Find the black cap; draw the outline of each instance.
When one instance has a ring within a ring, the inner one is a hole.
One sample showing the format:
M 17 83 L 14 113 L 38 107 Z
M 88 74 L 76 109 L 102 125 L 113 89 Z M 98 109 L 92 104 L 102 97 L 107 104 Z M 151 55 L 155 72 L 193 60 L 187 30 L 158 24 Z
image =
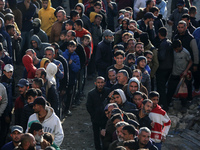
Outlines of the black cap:
M 185 4 L 185 0 L 178 0 L 177 5 L 178 6 L 183 6 Z
M 18 86 L 20 87 L 29 86 L 29 81 L 23 78 L 21 79 L 20 79 L 17 85 Z
M 144 18 L 145 20 L 149 18 L 155 19 L 156 18 L 152 12 L 147 12 L 144 16 Z
M 45 98 L 42 96 L 37 97 L 34 101 L 33 104 L 33 105 L 38 104 L 39 105 L 46 106 L 47 103 L 46 102 Z

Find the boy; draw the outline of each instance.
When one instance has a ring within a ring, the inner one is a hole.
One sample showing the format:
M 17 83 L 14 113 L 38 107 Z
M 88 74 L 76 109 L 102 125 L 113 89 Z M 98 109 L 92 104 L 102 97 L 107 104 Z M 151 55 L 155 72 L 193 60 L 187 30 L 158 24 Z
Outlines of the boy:
M 187 99 L 190 100 L 192 100 L 192 85 L 191 81 L 190 76 L 191 73 L 188 72 L 190 67 L 191 67 L 193 62 L 192 61 L 190 53 L 182 46 L 182 42 L 179 40 L 174 40 L 172 44 L 172 46 L 174 50 L 174 59 L 172 72 L 168 82 L 168 90 L 167 95 L 168 105 L 169 105 L 171 101 L 181 77 L 185 77 L 185 81 L 187 85 L 188 89 L 188 95 Z M 184 101 L 182 101 L 182 104 L 184 105 L 187 103 Z M 167 107 L 166 109 L 168 109 Z
M 65 30 L 63 31 L 61 31 L 60 36 L 60 40 L 58 44 L 59 44 L 60 48 L 63 52 L 66 50 L 68 42 L 67 41 L 67 37 L 66 39 L 67 35 L 67 31 Z
M 153 91 L 149 93 L 149 98 L 153 103 L 153 108 L 151 112 L 149 114 L 149 118 L 154 122 L 154 126 L 151 131 L 151 136 L 152 140 L 154 140 L 156 147 L 160 150 L 161 150 L 161 146 L 162 142 L 164 142 L 166 138 L 166 134 L 167 135 L 171 125 L 171 121 L 166 112 L 158 105 L 159 99 L 160 96 L 158 92 L 154 91 Z
M 69 20 L 67 20 L 65 24 L 65 28 L 67 31 L 72 30 L 73 30 L 73 23 L 74 25 L 73 21 Z
M 90 46 L 91 40 L 91 36 L 87 34 L 85 35 L 81 38 L 81 44 L 83 47 L 85 51 L 87 58 L 86 65 L 88 65 L 88 63 L 91 57 L 91 53 L 92 51 Z
M 199 22 L 197 21 L 195 17 L 197 13 L 197 9 L 196 6 L 191 6 L 189 9 L 190 21 L 195 28 L 196 26 L 196 28 L 200 26 Z
M 136 91 L 133 95 L 132 102 L 136 105 L 137 109 L 140 109 L 142 104 L 143 99 L 143 95 L 142 92 L 138 91 Z

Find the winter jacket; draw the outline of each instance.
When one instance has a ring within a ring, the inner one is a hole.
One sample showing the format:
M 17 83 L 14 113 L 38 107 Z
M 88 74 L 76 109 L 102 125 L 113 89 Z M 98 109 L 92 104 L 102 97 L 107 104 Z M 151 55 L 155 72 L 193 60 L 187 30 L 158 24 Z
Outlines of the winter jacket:
M 90 115 L 91 119 L 92 122 L 95 123 L 99 124 L 103 126 L 105 126 L 107 120 L 105 115 L 104 108 L 104 101 L 107 97 L 109 93 L 109 89 L 105 87 L 104 87 L 102 91 L 100 93 L 97 88 L 93 88 L 90 92 L 89 90 L 86 106 L 87 110 Z
M 91 31 L 93 42 L 93 46 L 94 44 L 95 48 L 102 39 L 102 27 L 100 26 L 98 26 L 93 23 L 92 24 Z
M 6 89 L 2 83 L 0 83 L 0 94 L 1 98 L 0 105 L 0 117 L 1 117 L 5 110 L 7 106 L 8 102 L 7 93 L 6 94 Z
M 36 53 L 38 58 L 41 59 L 43 58 L 44 54 L 44 49 L 49 46 L 51 45 L 48 43 L 42 43 L 40 39 L 37 35 L 33 35 L 30 40 L 30 42 L 34 41 L 37 42 L 37 46 L 39 46 L 37 48 L 33 48 L 32 43 L 31 44 L 31 48 L 35 50 Z
M 53 59 L 52 63 L 54 63 L 57 67 L 59 64 L 59 70 L 58 68 L 57 72 L 55 76 L 56 76 L 56 85 L 58 86 L 56 86 L 58 90 L 60 86 L 60 82 L 59 82 L 62 78 L 63 80 L 64 74 L 64 70 L 63 65 L 59 60 Z
M 8 64 L 13 64 L 12 59 L 9 55 L 8 57 L 8 53 L 4 50 L 4 51 L 1 57 L 0 56 L 0 60 L 2 60 L 6 66 L 7 63 Z
M 43 30 L 38 27 L 36 28 L 38 28 L 38 32 L 36 34 L 34 30 L 35 29 L 31 29 L 29 35 L 30 33 L 30 38 L 28 39 L 32 39 L 31 38 L 34 34 L 38 36 L 39 38 L 40 40 L 41 38 L 41 42 L 45 42 L 48 43 L 48 39 L 47 35 Z
M 198 47 L 199 53 L 199 60 L 200 58 L 200 27 L 198 27 L 193 33 L 193 35 L 196 41 Z
M 200 26 L 199 21 L 197 21 L 195 17 L 191 17 L 190 15 L 190 21 L 195 28 L 198 28 Z
M 36 113 L 32 114 L 29 118 L 26 131 L 27 132 L 33 122 L 40 122 L 42 124 L 44 132 L 48 132 L 52 134 L 53 134 L 54 138 L 54 143 L 58 146 L 60 146 L 62 143 L 64 136 L 63 130 L 62 127 L 60 120 L 56 114 L 55 114 L 53 109 L 51 108 L 53 107 L 46 106 L 47 115 L 45 117 L 44 121 L 42 122 L 39 121 L 38 114 Z
M 38 13 L 39 20 L 40 18 L 41 20 L 41 29 L 45 31 L 48 37 L 49 35 L 50 37 L 51 31 L 52 26 L 57 19 L 54 14 L 55 10 L 52 6 L 51 8 L 51 0 L 48 0 L 48 4 L 47 9 L 41 8 Z
M 182 46 L 188 50 L 191 56 L 192 60 L 195 65 L 198 65 L 199 63 L 199 52 L 196 41 L 193 36 L 193 35 L 190 34 L 188 30 L 186 30 L 184 35 L 180 35 L 179 33 L 174 36 L 174 39 L 177 39 L 181 40 L 182 44 Z
M 82 45 L 78 43 L 77 42 L 77 47 L 75 51 L 77 55 L 78 55 L 80 60 L 80 65 L 82 69 L 85 65 L 87 60 L 87 58 L 86 53 Z
M 50 63 L 47 65 L 46 72 L 46 77 L 48 80 L 49 81 L 53 83 L 55 86 L 56 84 L 55 75 L 57 71 L 57 67 L 54 63 Z
M 2 24 L 0 29 L 0 33 L 2 34 L 5 39 L 7 43 L 7 50 L 9 54 L 10 57 L 12 57 L 12 43 L 10 35 L 5 31 L 5 29 L 4 20 L 0 17 L 1 22 Z
M 153 150 L 158 150 L 158 149 L 154 144 L 152 140 L 150 139 L 146 146 L 145 145 L 144 149 Z M 135 139 L 136 143 L 136 149 L 140 149 L 139 144 L 138 138 Z
M 108 28 L 112 30 L 113 31 L 114 31 L 115 23 L 114 24 L 114 19 L 117 15 L 118 13 L 117 8 L 117 4 L 116 3 L 111 1 L 112 2 L 110 2 L 113 7 L 113 9 L 111 9 L 111 8 L 107 6 L 107 12 L 106 10 L 107 18 Z
M 189 26 L 187 28 L 192 35 L 193 33 L 194 32 L 196 28 L 193 26 L 191 22 L 189 22 Z
M 156 3 L 156 5 L 155 6 L 159 8 L 160 12 L 158 13 L 162 14 L 163 18 L 166 19 L 167 19 L 167 4 L 164 0 L 160 0 L 162 1 L 160 3 Z
M 148 94 L 151 90 L 151 81 L 150 76 L 146 70 L 144 69 L 141 70 L 142 74 L 142 78 L 141 83 L 147 88 L 148 92 Z
M 34 79 L 35 77 L 35 73 L 37 69 L 33 64 L 33 62 L 32 57 L 31 57 L 28 55 L 24 55 L 22 59 L 22 61 L 24 65 L 24 67 L 25 67 L 28 74 L 27 73 L 27 78 L 30 79 Z
M 62 27 L 63 23 L 61 22 L 56 21 L 53 25 L 51 31 L 50 39 L 50 43 L 57 42 L 59 42 L 60 36 L 61 30 L 62 32 Z
M 171 125 L 171 121 L 166 112 L 157 104 L 158 105 L 154 108 L 152 110 L 149 114 L 149 118 L 155 123 L 153 128 L 151 130 L 151 139 L 154 140 L 155 143 L 160 143 L 161 141 L 162 136 L 166 137 L 166 136 L 168 133 Z
M 80 69 L 80 61 L 79 56 L 75 53 L 77 52 L 69 53 L 68 49 L 66 49 L 64 53 L 63 51 L 63 56 L 67 61 L 69 65 L 69 85 L 74 85 L 75 83 L 76 78 L 77 74 Z M 72 61 L 72 62 L 70 65 L 69 62 L 70 58 Z
M 23 111 L 24 106 L 26 103 L 25 99 L 23 95 L 20 95 L 15 101 L 15 107 L 14 105 L 15 110 L 14 115 L 15 113 L 15 125 L 20 125 L 21 123 L 21 115 Z

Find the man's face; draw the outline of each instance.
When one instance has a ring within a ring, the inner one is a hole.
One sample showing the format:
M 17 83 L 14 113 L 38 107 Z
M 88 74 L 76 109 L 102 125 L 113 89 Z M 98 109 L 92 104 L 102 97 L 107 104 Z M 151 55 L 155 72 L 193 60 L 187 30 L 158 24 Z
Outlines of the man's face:
M 117 75 L 117 79 L 119 84 L 124 84 L 124 83 L 126 79 L 126 77 L 122 74 L 124 73 L 118 73 Z
M 125 12 L 124 15 L 125 18 L 127 18 L 131 19 L 131 16 L 129 12 Z
M 36 97 L 30 96 L 28 96 L 27 100 L 28 104 L 33 103 Z
M 151 54 L 147 54 L 146 56 L 147 60 L 147 64 L 150 64 L 152 61 L 153 56 Z
M 145 59 L 144 59 L 140 61 L 138 65 L 141 69 L 145 68 L 146 64 L 146 63 Z
M 74 18 L 73 16 L 73 20 L 76 21 L 78 19 L 80 19 L 80 17 L 78 13 Z
M 41 78 L 41 70 L 39 70 L 37 69 L 35 74 L 35 78 Z
M 79 26 L 75 23 L 74 24 L 74 28 L 77 32 L 79 30 Z
M 117 105 L 122 105 L 123 103 L 122 104 L 122 100 L 121 96 L 116 94 L 115 96 L 114 94 L 114 99 L 115 103 L 119 104 Z
M 38 48 L 38 45 L 36 41 L 31 41 L 33 48 L 36 48 L 34 49 Z
M 123 141 L 127 141 L 132 139 L 132 135 L 127 132 L 129 131 L 125 130 L 122 130 L 123 136 Z
M 34 89 L 38 88 L 38 87 L 35 82 L 36 81 L 33 81 L 32 86 L 32 88 L 36 88 Z
M 4 75 L 9 79 L 11 79 L 13 74 L 12 70 L 11 72 L 10 70 L 9 72 L 3 71 Z
M 114 36 L 113 35 L 111 36 L 105 36 L 105 40 L 106 39 L 111 42 L 115 41 L 114 40 Z
M 116 73 L 114 71 L 110 71 L 109 73 L 108 71 L 108 77 L 111 82 L 115 82 L 116 80 Z
M 117 65 L 122 65 L 124 60 L 124 57 L 121 55 L 119 55 L 113 58 L 115 59 Z
M 154 1 L 152 1 L 148 6 L 149 10 L 150 9 L 154 6 Z
M 32 135 L 31 141 L 30 139 L 30 144 L 28 150 L 35 150 L 36 148 L 35 149 L 36 144 L 36 141 L 34 137 Z
M 27 51 L 26 54 L 30 56 L 31 56 L 31 57 L 33 60 L 34 61 L 36 57 L 35 54 L 34 55 L 31 51 Z
M 135 64 L 135 60 L 131 58 L 132 59 L 128 59 L 128 66 L 130 67 Z
M 136 43 L 132 40 L 131 39 L 128 43 L 128 47 L 127 45 L 128 50 L 134 50 L 135 44 Z
M 126 21 L 122 21 L 122 27 L 124 30 L 127 29 L 128 25 Z
M 47 9 L 48 5 L 48 0 L 46 1 L 42 1 L 42 7 L 45 9 Z
M 76 45 L 70 45 L 66 48 L 68 48 L 69 53 L 73 53 L 76 49 Z
M 159 97 L 155 96 L 156 97 L 152 97 L 151 100 L 153 103 L 153 107 L 154 109 L 157 105 L 159 101 Z
M 0 11 L 2 11 L 3 10 L 5 6 L 5 2 L 1 1 L 0 2 Z
M 129 35 L 127 35 L 123 37 L 122 40 L 124 43 L 127 43 L 128 39 L 130 38 Z
M 159 13 L 160 12 L 156 11 L 152 14 L 155 14 L 153 15 L 157 17 Z
M 83 9 L 79 6 L 77 6 L 75 10 L 80 14 L 81 14 L 82 10 Z
M 73 37 L 71 32 L 67 32 L 66 39 L 69 43 L 70 40 L 73 40 Z
M 150 139 L 150 133 L 144 131 L 143 130 L 139 136 L 138 134 L 138 139 L 140 144 L 144 146 L 146 146 L 148 143 Z
M 36 131 L 36 134 L 34 136 L 36 141 L 38 142 L 42 142 L 43 140 L 43 133 L 44 135 L 43 129 L 38 130 L 40 131 Z
M 99 26 L 101 24 L 102 20 L 102 18 L 100 17 L 95 18 L 95 21 L 93 22 L 97 23 L 95 24 Z
M 187 27 L 184 26 L 184 24 L 178 24 L 177 29 L 179 34 L 184 34 L 187 28 Z
M 118 138 L 121 140 L 123 140 L 123 137 L 124 135 L 122 131 L 123 126 L 122 126 L 120 127 L 119 127 L 116 129 L 117 131 Z
M 63 34 L 60 35 L 60 40 L 63 41 L 65 40 L 65 35 Z
M 27 87 L 26 86 L 22 87 L 19 86 L 18 89 L 20 94 L 22 95 L 27 91 Z
M 135 77 L 140 81 L 141 81 L 141 77 L 139 72 L 134 72 L 133 75 L 133 77 Z
M 135 51 L 138 56 L 142 56 L 144 52 L 144 46 L 142 44 L 138 44 L 135 48 Z
M 142 104 L 143 99 L 141 95 L 136 95 L 133 97 L 133 102 L 137 105 L 138 109 Z
M 40 111 L 40 105 L 36 104 L 34 104 L 33 107 L 35 113 L 39 113 Z
M 52 51 L 50 50 L 46 50 L 45 53 L 45 57 L 49 59 L 51 61 L 53 61 L 54 55 Z
M 182 45 L 181 47 L 178 47 L 173 50 L 177 53 L 179 53 L 181 50 L 182 52 L 183 47 L 182 49 Z
M 58 12 L 56 16 L 57 16 L 58 23 L 59 21 L 60 23 L 64 21 L 64 16 L 62 12 Z
M 113 123 L 115 126 L 118 122 L 122 121 L 121 120 L 117 118 L 117 119 L 114 120 Z
M 10 37 L 11 36 L 14 36 L 16 32 L 15 29 L 16 28 L 11 28 L 9 32 Z
M 181 12 L 183 9 L 184 5 L 180 6 L 177 6 L 179 12 Z
M 15 143 L 19 143 L 21 139 L 21 135 L 23 135 L 19 132 L 17 131 L 13 131 L 15 132 L 11 133 L 12 141 Z
M 153 107 L 153 103 L 148 102 L 144 105 L 143 105 L 142 109 L 144 114 L 148 115 L 151 111 Z
M 6 20 L 6 24 L 14 24 L 14 20 L 15 22 L 14 17 L 10 20 Z
M 129 88 L 129 89 L 131 93 L 132 94 L 134 94 L 137 90 L 138 92 L 138 84 L 135 82 L 131 82 Z
M 105 81 L 102 79 L 97 79 L 95 83 L 96 86 L 98 90 L 102 90 L 105 84 Z
M 99 6 L 94 6 L 94 9 L 96 13 L 99 13 L 101 11 L 101 7 Z

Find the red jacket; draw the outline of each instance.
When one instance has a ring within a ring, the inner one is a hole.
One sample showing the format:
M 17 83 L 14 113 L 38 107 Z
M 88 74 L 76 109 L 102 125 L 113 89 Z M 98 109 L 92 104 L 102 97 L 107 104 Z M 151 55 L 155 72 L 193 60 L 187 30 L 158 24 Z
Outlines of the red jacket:
M 24 55 L 22 59 L 22 61 L 26 69 L 28 74 L 27 77 L 29 79 L 34 79 L 35 77 L 35 73 L 37 69 L 33 64 L 33 62 L 32 57 L 31 57 L 28 55 Z

